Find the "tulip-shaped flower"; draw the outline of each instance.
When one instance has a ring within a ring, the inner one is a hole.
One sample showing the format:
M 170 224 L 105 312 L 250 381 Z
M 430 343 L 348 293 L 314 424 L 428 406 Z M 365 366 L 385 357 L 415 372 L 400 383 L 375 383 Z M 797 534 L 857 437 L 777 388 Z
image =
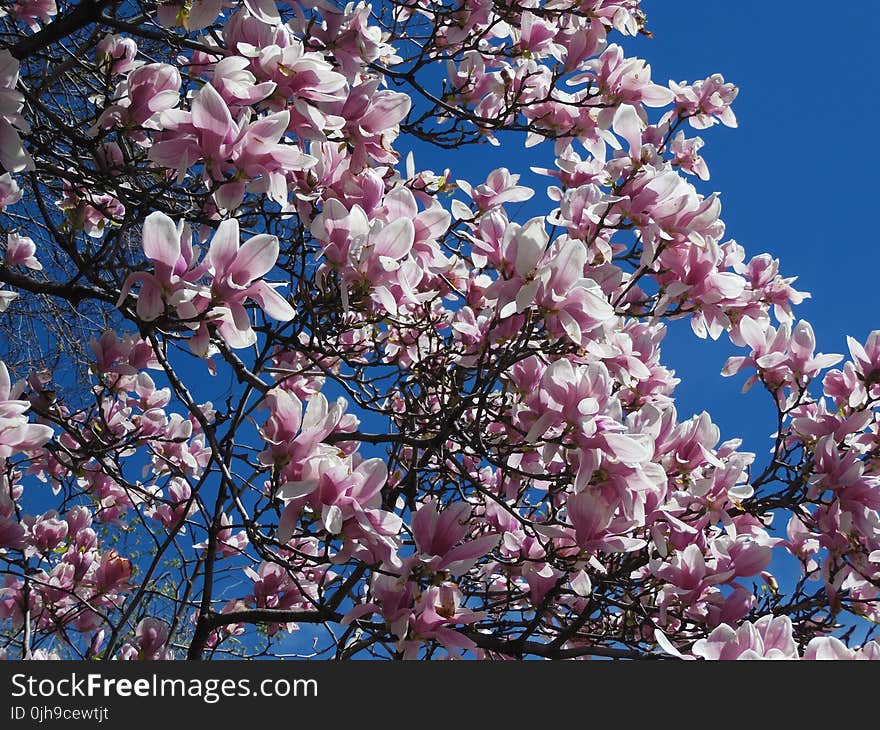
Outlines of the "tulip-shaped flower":
M 0 551 L 6 548 L 19 549 L 25 546 L 26 532 L 20 523 L 16 510 L 16 503 L 10 496 L 7 483 L 3 483 L 0 492 Z
M 17 398 L 23 388 L 22 384 L 12 385 L 6 365 L 0 360 L 0 458 L 6 458 L 15 454 L 36 449 L 42 446 L 53 436 L 53 429 L 47 425 L 29 423 L 25 414 L 31 407 L 30 401 Z
M 237 219 L 229 219 L 222 222 L 215 233 L 205 263 L 213 279 L 211 286 L 212 300 L 218 303 L 212 311 L 220 314 L 218 331 L 230 347 L 247 347 L 257 339 L 251 327 L 244 305 L 247 299 L 255 301 L 267 315 L 280 321 L 288 321 L 294 318 L 295 312 L 287 300 L 275 291 L 277 285 L 271 285 L 260 279 L 274 267 L 279 253 L 278 238 L 264 233 L 251 237 L 241 246 Z
M 457 576 L 466 572 L 483 556 L 496 546 L 499 540 L 499 535 L 487 535 L 471 540 L 464 540 L 470 528 L 471 507 L 465 503 L 455 503 L 439 512 L 434 501 L 428 501 L 418 509 L 412 523 L 413 535 L 418 551 L 418 560 L 436 572 L 447 571 Z
M 206 258 L 197 266 L 188 227 L 174 222 L 162 212 L 154 212 L 145 219 L 143 235 L 143 251 L 154 264 L 154 273 L 134 272 L 127 278 L 117 303 L 119 307 L 135 284 L 141 284 L 136 308 L 139 318 L 145 321 L 154 321 L 170 306 L 175 308 L 177 316 L 197 328 L 196 319 L 202 317 L 195 350 L 207 351 L 208 334 L 205 321 L 211 321 L 216 325 L 220 335 L 230 347 L 239 348 L 252 344 L 256 338 L 244 305 L 248 299 L 255 301 L 270 317 L 283 321 L 291 320 L 296 314 L 289 303 L 275 291 L 275 287 L 259 279 L 275 265 L 279 251 L 278 238 L 265 234 L 253 236 L 240 246 L 238 220 L 228 219 L 219 224 Z M 206 275 L 211 277 L 210 287 L 201 281 Z
M 194 256 L 189 229 L 182 223 L 176 224 L 165 214 L 157 211 L 148 215 L 143 224 L 142 248 L 145 254 L 154 264 L 154 273 L 134 272 L 126 279 L 116 306 L 121 306 L 133 286 L 137 283 L 141 284 L 137 302 L 137 313 L 139 318 L 145 321 L 154 321 L 165 311 L 166 305 L 179 306 L 191 301 L 201 291 L 196 283 L 206 269 L 204 265 L 193 268 Z M 179 309 L 178 316 L 186 316 Z M 191 316 L 198 312 L 186 312 Z
M 26 169 L 33 169 L 33 162 L 24 148 L 18 132 L 28 132 L 30 127 L 20 113 L 24 103 L 24 96 L 14 88 L 18 82 L 19 70 L 19 63 L 8 50 L 0 50 L 0 165 L 10 172 L 17 172 Z
M 179 102 L 179 91 L 182 81 L 179 70 L 172 65 L 160 63 L 152 63 L 135 68 L 119 86 L 115 94 L 116 102 L 106 108 L 100 117 L 92 134 L 99 129 L 108 129 L 119 126 L 134 130 L 140 127 L 157 129 L 156 120 L 158 115 L 177 106 Z M 134 132 L 135 141 L 140 141 L 143 136 Z
M 866 386 L 873 386 L 880 383 L 880 330 L 874 330 L 869 335 L 864 347 L 852 337 L 847 337 L 847 343 L 858 376 L 865 382 Z
M 34 270 L 42 270 L 43 266 L 35 256 L 36 248 L 34 241 L 28 237 L 15 234 L 9 234 L 7 240 L 6 257 L 6 264 L 9 266 L 21 266 Z
M 0 212 L 12 205 L 20 200 L 22 196 L 22 192 L 16 181 L 8 172 L 0 176 Z
M 146 617 L 139 622 L 136 628 L 135 635 L 138 646 L 138 658 L 146 660 L 161 660 L 173 658 L 172 652 L 166 648 L 168 637 L 168 626 L 162 621 L 152 617 Z
M 451 654 L 456 650 L 473 650 L 477 647 L 472 640 L 452 627 L 458 625 L 467 625 L 475 623 L 483 617 L 485 613 L 472 611 L 461 605 L 463 596 L 459 588 L 453 583 L 447 583 L 430 587 L 420 596 L 410 620 L 410 632 L 413 639 L 401 642 L 404 649 L 404 659 L 415 659 L 423 640 L 434 640 L 441 644 Z
M 114 74 L 126 74 L 141 65 L 136 59 L 138 49 L 137 44 L 133 38 L 107 33 L 98 43 L 95 48 L 95 61 L 99 67 Z

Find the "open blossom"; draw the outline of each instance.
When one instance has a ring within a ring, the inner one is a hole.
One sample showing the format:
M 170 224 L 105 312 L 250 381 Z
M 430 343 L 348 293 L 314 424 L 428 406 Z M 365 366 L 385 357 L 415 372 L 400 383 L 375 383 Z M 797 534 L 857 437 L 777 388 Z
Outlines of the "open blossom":
M 746 621 L 736 628 L 724 623 L 712 631 L 707 638 L 696 641 L 693 645 L 691 655 L 683 655 L 661 634 L 656 637 L 665 651 L 680 658 L 689 659 L 699 658 L 709 660 L 880 660 L 880 645 L 873 640 L 861 647 L 849 648 L 839 639 L 829 636 L 813 637 L 800 653 L 793 637 L 793 624 L 788 616 L 765 615 L 753 622 Z
M 764 328 L 746 316 L 739 324 L 739 332 L 745 342 L 753 350 L 748 357 L 738 356 L 729 358 L 722 372 L 724 376 L 733 375 L 749 365 L 758 372 L 750 376 L 742 390 L 747 390 L 760 377 L 769 389 L 778 390 L 783 386 L 803 385 L 816 376 L 823 370 L 839 362 L 843 356 L 836 354 L 815 353 L 815 336 L 811 325 L 805 321 L 798 322 L 793 330 L 787 322 L 783 323 L 778 330 L 769 325 Z
M 22 193 L 15 179 L 7 172 L 0 176 L 0 211 L 17 202 L 21 199 Z
M 738 89 L 734 84 L 726 83 L 720 74 L 714 74 L 706 79 L 689 84 L 685 82 L 677 83 L 671 82 L 670 87 L 674 93 L 676 109 L 678 113 L 687 117 L 690 125 L 696 129 L 704 129 L 720 122 L 729 127 L 737 127 L 737 120 L 730 106 L 738 94 Z
M 197 504 L 192 495 L 192 491 L 187 481 L 178 477 L 174 477 L 169 480 L 167 499 L 147 512 L 152 518 L 159 521 L 170 529 L 176 529 L 181 527 L 184 520 L 197 511 Z
M 149 152 L 151 161 L 177 172 L 178 180 L 182 180 L 189 168 L 199 161 L 204 165 L 203 178 L 218 186 L 214 198 L 218 206 L 225 210 L 234 210 L 241 204 L 245 191 L 264 193 L 283 206 L 288 202 L 287 172 L 295 170 L 305 170 L 315 164 L 316 159 L 302 152 L 297 145 L 283 142 L 291 114 L 286 110 L 267 115 L 250 122 L 234 117 L 227 102 L 211 83 L 204 85 L 193 97 L 190 111 L 174 109 L 161 115 L 155 125 L 163 130 Z M 224 77 L 218 77 L 214 80 L 221 84 Z M 228 83 L 220 89 L 229 89 Z
M 416 659 L 423 640 L 435 640 L 440 644 L 452 655 L 456 655 L 462 650 L 474 650 L 477 644 L 454 627 L 474 624 L 483 617 L 484 613 L 471 611 L 462 605 L 462 593 L 454 583 L 445 583 L 427 589 L 420 597 L 409 620 L 409 636 L 413 637 L 400 643 L 405 648 L 404 659 Z
M 507 168 L 499 168 L 491 172 L 484 183 L 474 187 L 465 180 L 457 180 L 456 184 L 472 199 L 480 211 L 488 211 L 495 207 L 508 203 L 522 202 L 529 199 L 534 195 L 534 191 L 529 188 L 517 184 L 520 176 L 516 174 L 511 174 Z
M 53 551 L 67 538 L 69 526 L 67 522 L 59 517 L 57 511 L 51 510 L 46 513 L 37 516 L 29 526 L 29 540 L 37 552 L 46 553 Z
M 291 306 L 276 290 L 277 285 L 268 284 L 261 278 L 275 266 L 279 250 L 278 238 L 260 233 L 241 244 L 237 219 L 228 219 L 220 223 L 212 239 L 208 253 L 200 263 L 196 261 L 189 228 L 182 223 L 176 224 L 165 214 L 157 211 L 149 215 L 144 223 L 142 244 L 144 252 L 154 265 L 154 273 L 136 272 L 129 275 L 121 291 L 117 306 L 121 305 L 135 285 L 140 284 L 137 306 L 138 316 L 147 321 L 153 321 L 172 306 L 180 319 L 191 321 L 202 337 L 206 337 L 205 321 L 215 324 L 221 337 L 233 348 L 245 347 L 256 341 L 244 303 L 249 300 L 255 301 L 269 316 L 285 322 L 296 315 Z M 200 325 L 195 321 L 200 318 L 204 321 Z
M 866 387 L 871 387 L 880 384 L 880 330 L 875 330 L 870 333 L 864 346 L 852 337 L 847 337 L 847 342 L 855 371 L 861 380 L 865 383 Z
M 419 561 L 436 572 L 447 571 L 455 575 L 460 575 L 470 569 L 476 561 L 496 546 L 500 538 L 496 535 L 486 535 L 470 540 L 465 540 L 468 531 L 471 509 L 466 503 L 453 504 L 439 512 L 434 501 L 429 501 L 417 511 L 412 523 L 413 535 L 418 551 Z
M 153 212 L 145 220 L 143 226 L 142 247 L 145 254 L 154 264 L 154 273 L 136 272 L 129 275 L 121 291 L 117 306 L 121 305 L 134 285 L 140 284 L 137 306 L 138 317 L 146 321 L 153 321 L 164 312 L 166 305 L 181 307 L 190 303 L 201 292 L 196 283 L 205 271 L 205 265 L 196 266 L 195 255 L 191 242 L 191 231 L 183 223 L 175 224 L 165 213 Z
M 214 235 L 205 262 L 211 279 L 212 300 L 218 303 L 211 311 L 211 316 L 215 317 L 219 333 L 232 348 L 248 346 L 255 341 L 255 335 L 248 322 L 248 318 L 243 305 L 248 300 L 254 300 L 268 316 L 280 321 L 288 321 L 294 318 L 296 313 L 286 299 L 276 291 L 280 284 L 270 284 L 261 279 L 274 267 L 278 257 L 279 245 L 277 237 L 265 234 L 253 236 L 241 244 L 237 219 L 229 219 L 221 223 Z
M 19 20 L 27 24 L 32 31 L 37 31 L 41 28 L 37 20 L 47 23 L 56 16 L 58 11 L 55 0 L 17 0 L 8 7 L 0 10 L 0 16 L 10 14 Z
M 33 160 L 24 148 L 19 132 L 27 133 L 30 127 L 21 114 L 24 103 L 24 96 L 16 90 L 19 73 L 19 62 L 8 50 L 4 49 L 0 51 L 0 164 L 8 172 L 17 172 L 27 169 L 33 169 Z
M 700 138 L 685 138 L 683 131 L 679 131 L 674 138 L 671 145 L 671 150 L 674 156 L 672 163 L 687 172 L 696 175 L 702 180 L 708 180 L 710 176 L 708 168 L 703 158 L 699 155 L 699 151 L 704 145 L 704 141 Z
M 220 515 L 219 528 L 216 533 L 216 550 L 219 557 L 227 557 L 239 555 L 243 553 L 249 543 L 249 539 L 246 530 L 243 529 L 233 534 L 232 525 L 232 518 L 225 512 Z M 204 540 L 193 544 L 193 548 L 200 550 L 207 549 L 210 544 L 208 540 Z
M 319 517 L 325 530 L 332 535 L 341 534 L 345 521 L 352 520 L 362 522 L 368 517 L 367 513 L 380 507 L 380 491 L 387 479 L 387 467 L 381 459 L 375 458 L 362 461 L 355 466 L 351 458 L 342 459 L 329 453 L 325 455 L 311 457 L 306 463 L 299 480 L 286 482 L 279 491 L 279 497 L 285 500 L 304 500 Z
M 29 423 L 26 413 L 32 406 L 29 401 L 18 398 L 24 387 L 24 383 L 12 384 L 6 364 L 0 360 L 0 458 L 6 458 L 14 454 L 36 449 L 45 444 L 54 434 L 53 428 L 47 425 Z
M 702 639 L 695 643 L 692 653 L 705 659 L 723 660 L 728 659 L 790 659 L 797 658 L 797 650 L 792 637 L 792 626 L 788 617 L 782 616 L 778 617 L 764 616 L 754 624 L 745 623 L 734 632 L 728 625 L 723 625 L 714 630 L 707 639 Z
M 652 82 L 650 66 L 640 59 L 626 58 L 622 47 L 612 43 L 597 59 L 589 61 L 582 66 L 586 72 L 573 78 L 571 83 L 584 83 L 592 81 L 611 99 L 620 104 L 642 104 L 652 107 L 664 106 L 675 98 L 670 90 Z M 616 109 L 611 107 L 611 117 Z
M 421 268 L 416 266 L 413 249 L 416 243 L 416 224 L 420 224 L 421 233 L 425 233 L 424 218 L 401 216 L 389 221 L 376 220 L 371 223 L 365 212 L 358 204 L 349 210 L 337 200 L 330 199 L 312 225 L 313 234 L 325 244 L 322 253 L 326 261 L 318 272 L 323 279 L 331 268 L 338 273 L 344 284 L 341 294 L 344 308 L 349 309 L 353 293 L 362 293 L 366 289 L 374 300 L 392 314 L 417 300 L 415 288 L 423 279 Z M 432 254 L 427 254 L 432 262 L 437 260 Z M 429 243 L 423 239 L 422 248 Z
M 333 65 L 321 54 L 307 50 L 303 41 L 292 33 L 283 31 L 284 26 L 271 31 L 264 26 L 258 30 L 259 38 L 251 36 L 243 37 L 243 24 L 229 25 L 225 30 L 242 56 L 237 58 L 236 67 L 243 61 L 251 70 L 251 76 L 262 80 L 261 87 L 270 84 L 275 93 L 273 97 L 312 102 L 336 102 L 345 98 L 346 77 L 334 70 Z M 295 108 L 291 110 L 292 118 L 307 124 L 312 114 L 332 126 L 337 126 L 336 122 L 316 108 Z M 322 138 L 321 130 L 315 129 L 315 138 Z M 215 68 L 215 81 L 222 61 Z M 305 131 L 297 124 L 298 133 Z M 341 118 L 337 124 L 345 124 Z
M 229 56 L 217 62 L 211 71 L 211 84 L 229 106 L 240 104 L 245 105 L 252 105 L 265 99 L 276 91 L 277 85 L 273 80 L 256 84 L 256 78 L 249 68 L 249 60 L 241 56 Z
M 34 242 L 31 238 L 10 232 L 7 237 L 7 244 L 5 257 L 7 266 L 22 266 L 34 270 L 43 270 L 42 266 L 35 256 L 36 246 Z

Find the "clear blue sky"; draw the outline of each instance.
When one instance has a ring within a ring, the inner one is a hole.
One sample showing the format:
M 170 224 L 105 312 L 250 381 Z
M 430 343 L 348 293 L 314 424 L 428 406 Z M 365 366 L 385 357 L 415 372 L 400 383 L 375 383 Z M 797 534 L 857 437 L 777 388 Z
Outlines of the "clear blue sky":
M 877 41 L 869 13 L 875 4 L 861 1 L 846 7 L 845 18 L 827 3 L 699 0 L 647 0 L 643 3 L 654 37 L 628 45 L 651 62 L 655 81 L 692 80 L 717 71 L 741 88 L 734 106 L 740 128 L 731 130 L 717 126 L 706 134 L 706 155 L 712 175 L 703 188 L 720 192 L 728 236 L 736 239 L 752 254 L 767 252 L 780 259 L 784 276 L 799 275 L 796 287 L 813 295 L 796 309 L 797 315 L 810 321 L 816 333 L 819 351 L 845 353 L 847 333 L 862 341 L 872 329 L 880 329 L 880 313 L 874 303 L 880 252 L 877 228 L 871 224 L 871 211 L 876 209 L 873 149 L 880 88 L 875 75 Z M 695 342 L 685 327 L 673 328 L 665 348 L 666 360 L 682 379 L 678 401 L 681 416 L 706 408 L 722 428 L 722 436 L 744 435 L 748 447 L 764 454 L 769 445 L 764 438 L 774 427 L 768 396 L 757 390 L 746 399 L 738 394 L 746 376 L 723 379 L 717 373 L 731 348 L 727 343 Z

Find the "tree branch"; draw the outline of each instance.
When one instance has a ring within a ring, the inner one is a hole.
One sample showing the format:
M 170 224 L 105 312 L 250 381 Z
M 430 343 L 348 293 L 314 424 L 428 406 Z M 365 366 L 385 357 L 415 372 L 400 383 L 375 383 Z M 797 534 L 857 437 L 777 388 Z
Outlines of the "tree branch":
M 19 60 L 23 60 L 33 54 L 46 48 L 99 19 L 104 8 L 111 4 L 111 0 L 82 0 L 70 13 L 51 23 L 35 34 L 21 40 L 9 49 L 12 56 Z

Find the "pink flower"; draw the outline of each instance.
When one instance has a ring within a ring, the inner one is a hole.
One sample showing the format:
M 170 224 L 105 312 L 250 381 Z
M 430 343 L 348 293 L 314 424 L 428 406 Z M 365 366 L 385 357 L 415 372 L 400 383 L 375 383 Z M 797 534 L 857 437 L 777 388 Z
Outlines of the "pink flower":
M 5 486 L 0 491 L 0 554 L 6 549 L 22 549 L 25 545 L 26 531 L 17 518 L 15 503 L 10 497 L 9 491 Z
M 316 393 L 309 399 L 304 414 L 302 401 L 294 394 L 280 388 L 274 388 L 266 394 L 266 402 L 271 414 L 259 432 L 268 445 L 259 455 L 260 462 L 265 465 L 290 466 L 284 474 L 292 474 L 291 479 L 299 479 L 302 467 L 309 457 L 322 451 L 317 447 L 338 425 L 344 413 L 344 405 L 338 401 L 331 407 L 323 393 Z
M 215 232 L 204 264 L 212 277 L 211 290 L 212 299 L 218 303 L 211 311 L 213 317 L 219 322 L 218 331 L 230 347 L 237 348 L 250 346 L 256 339 L 243 304 L 249 299 L 255 301 L 268 316 L 280 321 L 289 321 L 297 315 L 291 305 L 276 290 L 281 284 L 269 284 L 261 278 L 274 267 L 279 253 L 279 245 L 277 237 L 265 234 L 256 235 L 239 245 L 239 227 L 236 219 L 229 219 L 222 222 Z
M 0 176 L 0 211 L 4 210 L 11 205 L 17 202 L 21 199 L 22 193 L 16 181 L 12 178 L 11 174 L 7 172 Z
M 40 25 L 35 21 L 40 20 L 44 23 L 48 23 L 58 12 L 55 0 L 17 0 L 10 7 L 8 12 L 19 20 L 25 22 L 31 30 L 36 32 L 40 29 Z M 0 17 L 7 14 L 7 10 L 3 9 L 0 12 Z
M 163 314 L 168 306 L 174 307 L 178 316 L 200 330 L 196 340 L 205 347 L 208 333 L 204 321 L 199 325 L 196 320 L 202 318 L 215 324 L 221 337 L 233 348 L 246 347 L 255 341 L 256 336 L 252 329 L 244 304 L 249 299 L 255 301 L 268 316 L 284 321 L 295 317 L 293 307 L 274 290 L 276 286 L 260 280 L 275 265 L 279 249 L 277 237 L 264 234 L 251 237 L 241 246 L 239 242 L 239 227 L 236 219 L 227 219 L 218 226 L 205 259 L 197 266 L 189 228 L 182 223 L 177 225 L 165 214 L 158 211 L 148 215 L 144 223 L 142 244 L 144 252 L 154 265 L 154 273 L 134 272 L 127 277 L 116 305 L 120 307 L 135 284 L 140 284 L 137 306 L 138 316 L 145 321 L 151 321 Z M 205 276 L 211 277 L 210 285 L 199 282 Z
M 55 203 L 56 207 L 64 211 L 73 230 L 82 230 L 91 237 L 100 238 L 107 228 L 121 221 L 125 213 L 125 208 L 122 203 L 111 195 L 96 192 L 83 185 L 74 185 L 65 180 L 62 198 Z
M 412 521 L 412 530 L 418 553 L 418 560 L 435 572 L 446 571 L 457 577 L 471 569 L 479 558 L 483 556 L 495 547 L 500 539 L 498 535 L 485 535 L 472 540 L 464 540 L 472 528 L 470 523 L 471 507 L 465 503 L 454 503 L 439 512 L 434 500 L 429 500 L 418 509 Z
M 793 638 L 791 620 L 786 616 L 776 616 L 768 615 L 760 618 L 754 624 L 745 621 L 737 630 L 724 623 L 712 631 L 707 638 L 698 640 L 694 645 L 692 650 L 694 655 L 710 660 L 744 660 L 765 659 L 788 660 L 798 658 L 797 648 Z
M 331 536 L 342 533 L 344 523 L 349 520 L 364 520 L 367 511 L 377 509 L 381 503 L 380 491 L 387 481 L 387 466 L 383 460 L 375 458 L 365 460 L 353 467 L 350 460 L 329 454 L 311 458 L 305 465 L 301 480 L 285 483 L 279 490 L 278 496 L 286 500 L 303 497 L 319 517 L 323 527 Z
M 42 270 L 43 267 L 34 255 L 36 251 L 36 246 L 34 242 L 31 238 L 13 233 L 7 235 L 6 260 L 7 266 L 22 266 L 34 270 Z
M 451 655 L 457 650 L 473 650 L 477 647 L 473 641 L 451 627 L 471 624 L 479 621 L 485 614 L 481 612 L 474 612 L 462 606 L 462 594 L 458 586 L 449 581 L 438 586 L 431 586 L 419 597 L 409 621 L 410 631 L 410 638 L 400 643 L 404 650 L 404 659 L 415 659 L 424 640 L 434 640 L 441 644 Z
M 143 660 L 164 660 L 173 658 L 173 652 L 165 647 L 169 639 L 167 623 L 152 617 L 144 617 L 137 625 L 135 632 L 135 637 L 137 644 L 135 658 Z
M 0 53 L 0 164 L 7 172 L 16 172 L 27 169 L 33 169 L 33 162 L 23 145 L 18 131 L 27 133 L 30 127 L 21 114 L 24 103 L 24 96 L 15 89 L 18 82 L 19 63 L 8 50 L 2 49 Z
M 673 156 L 673 164 L 679 167 L 686 172 L 697 175 L 701 180 L 709 180 L 710 176 L 708 168 L 703 158 L 699 154 L 699 150 L 704 146 L 704 142 L 700 137 L 686 139 L 683 131 L 679 131 L 674 138 L 670 147 Z
M 617 104 L 642 104 L 652 107 L 664 106 L 672 101 L 674 97 L 673 92 L 652 82 L 650 66 L 640 59 L 625 58 L 623 48 L 613 43 L 596 59 L 586 62 L 583 66 L 587 72 L 572 78 L 571 84 L 588 82 L 596 84 L 606 97 Z M 612 105 L 607 111 L 612 117 L 617 105 Z
M 136 41 L 129 37 L 107 33 L 98 43 L 95 48 L 95 56 L 96 64 L 100 67 L 105 67 L 110 74 L 127 74 L 139 65 L 136 59 L 138 49 Z
M 480 211 L 486 212 L 494 208 L 507 203 L 521 202 L 529 199 L 534 195 L 534 191 L 527 187 L 517 185 L 520 175 L 516 174 L 511 174 L 507 168 L 500 168 L 492 171 L 488 176 L 485 183 L 472 187 L 466 180 L 456 180 L 456 184 L 472 199 Z
M 163 314 L 167 305 L 176 306 L 179 316 L 195 316 L 198 312 L 191 303 L 202 290 L 195 283 L 205 271 L 206 265 L 195 267 L 194 253 L 191 243 L 191 231 L 182 223 L 176 224 L 165 214 L 157 211 L 147 216 L 143 224 L 142 247 L 145 254 L 154 264 L 154 273 L 136 272 L 129 275 L 124 283 L 117 302 L 117 307 L 121 306 L 133 286 L 137 283 L 141 284 L 137 302 L 138 317 L 145 321 L 153 321 Z
M 149 156 L 151 160 L 167 168 L 178 171 L 178 179 L 182 180 L 188 168 L 200 160 L 204 162 L 204 179 L 211 184 L 221 183 L 215 194 L 215 202 L 224 210 L 233 210 L 241 204 L 245 190 L 266 193 L 269 198 L 283 206 L 287 205 L 288 191 L 287 172 L 304 170 L 316 163 L 315 158 L 305 154 L 294 144 L 281 143 L 289 123 L 290 113 L 285 110 L 245 123 L 247 116 L 236 122 L 226 101 L 211 83 L 204 85 L 193 97 L 190 112 L 175 109 L 161 116 L 158 124 L 164 130 L 159 140 L 150 149 Z
M 274 92 L 277 85 L 273 80 L 256 84 L 256 77 L 248 68 L 250 64 L 249 59 L 239 56 L 228 56 L 219 61 L 214 65 L 212 73 L 211 84 L 228 104 L 237 104 L 251 106 L 264 99 Z
M 230 517 L 226 513 L 222 513 L 220 523 L 221 527 L 217 532 L 217 540 L 218 552 L 221 557 L 228 557 L 243 553 L 249 543 L 249 539 L 245 530 L 241 530 L 233 535 L 231 527 L 232 522 Z M 193 547 L 203 547 L 201 544 Z
M 841 641 L 835 637 L 815 637 L 810 641 L 805 650 L 803 660 L 880 660 L 880 645 L 875 641 L 871 641 L 861 647 L 849 648 Z
M 95 590 L 100 595 L 128 591 L 132 587 L 130 582 L 132 568 L 131 563 L 128 559 L 121 557 L 115 549 L 110 549 L 101 554 L 100 560 L 92 578 Z
M 852 337 L 847 337 L 847 343 L 858 376 L 865 382 L 866 386 L 873 386 L 880 383 L 880 329 L 870 332 L 864 347 Z
M 16 292 L 10 291 L 0 291 L 0 313 L 5 312 L 13 301 L 20 295 Z M 4 284 L 0 284 L 0 288 L 1 290 Z
M 325 244 L 322 253 L 330 266 L 337 271 L 346 285 L 342 291 L 343 307 L 348 310 L 350 302 L 349 288 L 356 288 L 365 285 L 370 288 L 373 299 L 390 313 L 396 315 L 403 304 L 412 301 L 413 294 L 408 275 L 416 268 L 416 281 L 421 280 L 422 274 L 418 267 L 411 267 L 412 261 L 411 254 L 415 240 L 416 231 L 414 221 L 407 217 L 399 217 L 387 223 L 377 220 L 371 225 L 365 212 L 359 205 L 354 205 L 350 211 L 336 199 L 326 201 L 323 212 L 315 218 L 312 227 L 314 235 Z M 326 276 L 326 266 L 318 274 Z
M 31 408 L 30 401 L 17 399 L 24 386 L 23 382 L 12 386 L 7 368 L 4 362 L 0 361 L 0 458 L 7 458 L 15 454 L 37 449 L 47 442 L 53 435 L 53 428 L 47 425 L 30 424 L 24 414 Z
M 170 2 L 164 2 L 158 5 L 157 12 L 157 20 L 165 27 L 181 26 L 189 31 L 201 30 L 214 23 L 223 7 L 230 4 L 227 0 L 194 0 L 187 2 L 177 0 Z
M 33 545 L 39 553 L 49 553 L 56 549 L 67 538 L 69 526 L 67 522 L 59 518 L 57 511 L 51 510 L 46 513 L 38 516 L 30 527 L 30 532 Z
M 197 511 L 198 507 L 194 499 L 191 499 L 192 495 L 191 489 L 187 481 L 178 477 L 173 477 L 169 480 L 168 491 L 168 499 L 152 509 L 150 516 L 163 524 L 170 529 L 179 529 L 185 519 Z
M 227 557 L 242 554 L 250 541 L 245 530 L 241 530 L 234 534 L 232 531 L 232 521 L 228 514 L 224 512 L 220 516 L 219 528 L 216 534 L 216 544 L 217 554 L 221 557 Z M 206 539 L 193 545 L 193 548 L 203 550 L 209 548 L 209 541 Z
M 158 115 L 177 106 L 180 100 L 179 94 L 182 81 L 179 70 L 170 64 L 150 63 L 139 67 L 131 71 L 115 92 L 115 102 L 106 108 L 100 116 L 92 133 L 96 133 L 97 129 L 110 129 L 120 126 L 130 131 L 135 141 L 142 143 L 145 137 L 135 131 L 141 127 L 156 129 Z
M 730 357 L 722 370 L 723 375 L 733 375 L 748 365 L 754 366 L 769 389 L 776 389 L 786 384 L 796 384 L 803 385 L 822 370 L 835 364 L 842 359 L 842 355 L 815 353 L 815 336 L 809 323 L 805 321 L 798 322 L 793 331 L 787 323 L 783 323 L 778 330 L 768 325 L 762 329 L 762 325 L 745 316 L 739 324 L 739 331 L 742 338 L 752 349 L 750 357 Z M 757 374 L 750 377 L 742 390 L 747 390 L 758 378 Z
M 715 74 L 705 79 L 689 85 L 685 82 L 679 83 L 670 82 L 670 87 L 674 93 L 676 111 L 687 118 L 691 126 L 696 129 L 704 129 L 720 122 L 729 127 L 737 127 L 737 120 L 730 106 L 738 93 L 737 87 L 730 83 L 726 83 L 720 74 Z

